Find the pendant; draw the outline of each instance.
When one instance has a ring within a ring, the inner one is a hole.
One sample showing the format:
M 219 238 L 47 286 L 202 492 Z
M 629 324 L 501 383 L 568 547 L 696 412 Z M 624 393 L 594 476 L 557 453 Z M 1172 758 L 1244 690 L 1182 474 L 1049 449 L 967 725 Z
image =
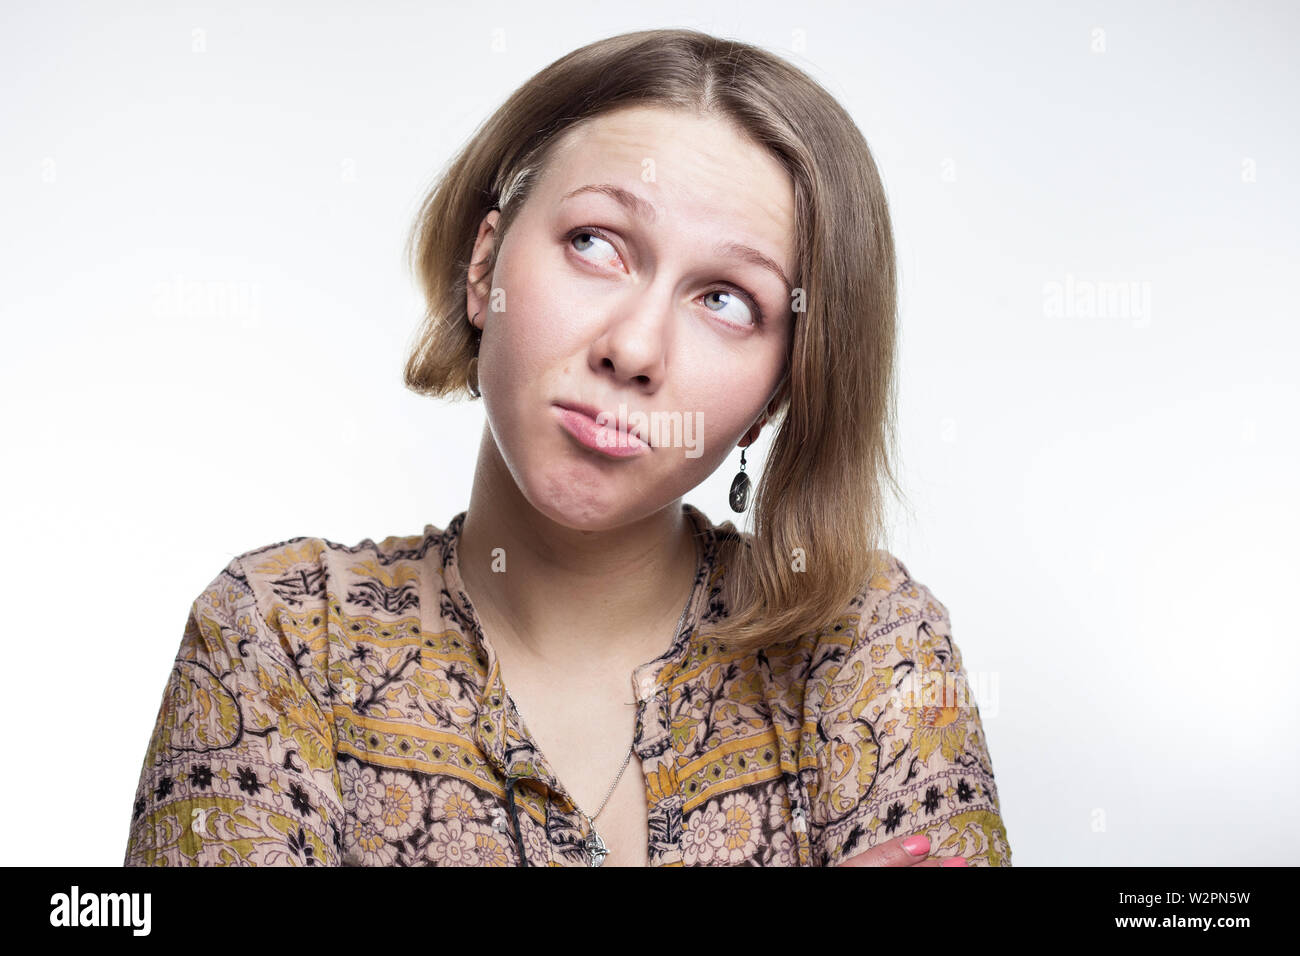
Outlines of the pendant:
M 735 476 L 730 490 L 729 501 L 732 510 L 738 513 L 746 511 L 750 488 L 750 481 L 747 475 L 742 471 Z
M 588 855 L 588 866 L 593 867 L 600 867 L 603 863 L 603 859 L 609 852 L 605 844 L 596 830 L 593 823 L 590 833 L 587 838 L 585 844 Z

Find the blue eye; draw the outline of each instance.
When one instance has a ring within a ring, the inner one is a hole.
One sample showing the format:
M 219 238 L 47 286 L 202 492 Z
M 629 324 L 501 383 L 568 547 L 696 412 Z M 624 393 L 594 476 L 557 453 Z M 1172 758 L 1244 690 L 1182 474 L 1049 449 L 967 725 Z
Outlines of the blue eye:
M 591 232 L 582 231 L 574 234 L 570 238 L 571 247 L 575 241 L 584 238 L 605 244 L 616 257 L 617 253 L 613 250 L 613 246 L 606 240 Z M 575 251 L 580 252 L 589 251 L 575 247 Z
M 748 314 L 747 321 L 743 321 L 738 324 L 757 324 L 756 310 L 740 294 L 724 289 L 720 289 L 707 293 L 704 297 L 706 301 L 714 296 L 724 296 L 732 301 L 724 303 L 724 307 L 734 302 L 742 306 Z M 711 309 L 711 311 L 721 312 L 721 309 Z
M 747 314 L 742 317 L 728 318 L 724 316 L 724 321 L 730 325 L 744 327 L 764 327 L 764 316 L 762 310 L 753 296 L 739 287 L 722 287 L 705 294 L 704 299 L 722 295 L 727 298 L 723 305 L 723 309 L 706 308 L 721 315 L 726 307 L 735 303 L 743 307 Z M 570 248 L 590 261 L 610 261 L 618 258 L 618 252 L 609 241 L 591 228 L 582 228 L 569 233 L 566 238 Z M 595 249 L 597 243 L 602 244 L 609 249 L 610 254 L 602 259 L 584 254 Z M 579 248 L 580 240 L 584 242 L 584 248 Z

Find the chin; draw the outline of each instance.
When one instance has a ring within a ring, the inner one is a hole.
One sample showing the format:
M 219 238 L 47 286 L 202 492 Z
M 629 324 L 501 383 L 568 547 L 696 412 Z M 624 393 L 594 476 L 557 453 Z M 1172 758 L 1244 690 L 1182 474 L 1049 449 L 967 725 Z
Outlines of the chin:
M 537 511 L 557 524 L 574 530 L 595 532 L 618 528 L 656 510 L 653 506 L 647 507 L 644 500 L 631 500 L 623 482 L 589 472 L 583 475 L 575 475 L 572 469 L 562 468 L 545 474 L 525 488 L 524 496 Z

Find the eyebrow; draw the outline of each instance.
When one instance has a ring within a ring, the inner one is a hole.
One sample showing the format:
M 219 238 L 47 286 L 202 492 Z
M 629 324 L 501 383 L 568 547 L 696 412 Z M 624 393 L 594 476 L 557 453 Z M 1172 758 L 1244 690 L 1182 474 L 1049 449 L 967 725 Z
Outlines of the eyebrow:
M 561 203 L 584 193 L 595 193 L 609 196 L 634 215 L 647 222 L 653 223 L 659 219 L 659 209 L 654 204 L 631 191 L 612 184 L 593 184 L 579 187 L 567 193 L 561 199 Z M 750 246 L 734 241 L 722 241 L 714 247 L 715 254 L 736 257 L 773 273 L 782 281 L 784 287 L 788 292 L 793 286 L 782 269 L 774 260 Z

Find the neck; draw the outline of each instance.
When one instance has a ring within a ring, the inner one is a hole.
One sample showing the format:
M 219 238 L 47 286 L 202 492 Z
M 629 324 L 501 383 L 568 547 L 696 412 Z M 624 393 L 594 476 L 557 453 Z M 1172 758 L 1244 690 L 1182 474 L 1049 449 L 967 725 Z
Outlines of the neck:
M 651 514 L 607 531 L 577 530 L 540 513 L 521 493 L 490 437 L 485 433 L 470 503 L 460 534 L 458 569 L 489 641 L 498 647 L 505 643 L 541 664 L 580 670 L 603 669 L 613 665 L 634 666 L 653 659 L 667 649 L 694 581 L 697 553 L 690 519 L 683 512 L 680 498 Z

